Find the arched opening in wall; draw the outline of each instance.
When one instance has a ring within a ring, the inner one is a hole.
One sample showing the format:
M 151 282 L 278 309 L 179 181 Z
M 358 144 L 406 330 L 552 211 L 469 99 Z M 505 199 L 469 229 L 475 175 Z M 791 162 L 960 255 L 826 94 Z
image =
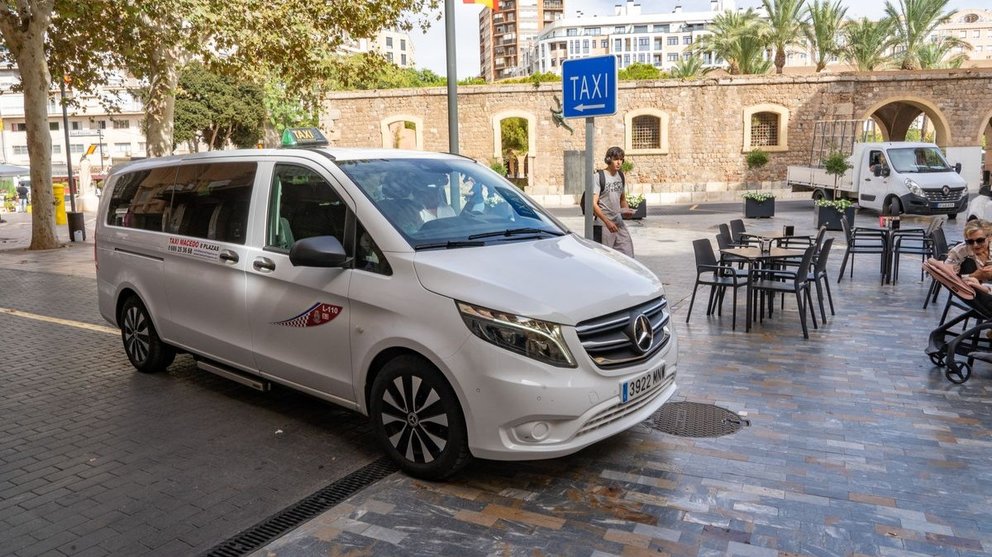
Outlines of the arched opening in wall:
M 380 121 L 380 129 L 383 148 L 407 149 L 412 150 L 423 150 L 423 122 L 420 117 L 409 115 L 393 115 Z
M 527 119 L 520 117 L 510 117 L 500 120 L 500 140 L 502 161 L 506 170 L 506 175 L 510 180 L 519 185 L 525 185 L 529 174 L 529 153 L 530 139 Z
M 877 130 L 870 139 L 885 141 L 921 141 L 934 143 L 942 147 L 947 146 L 950 140 L 949 127 L 941 111 L 934 105 L 925 99 L 909 97 L 886 100 L 869 109 L 864 116 L 864 120 L 874 122 L 877 126 Z
M 992 115 L 984 119 L 984 127 L 980 143 L 982 148 L 982 165 L 981 170 L 982 184 L 987 185 L 992 184 L 992 150 L 989 149 L 992 147 Z

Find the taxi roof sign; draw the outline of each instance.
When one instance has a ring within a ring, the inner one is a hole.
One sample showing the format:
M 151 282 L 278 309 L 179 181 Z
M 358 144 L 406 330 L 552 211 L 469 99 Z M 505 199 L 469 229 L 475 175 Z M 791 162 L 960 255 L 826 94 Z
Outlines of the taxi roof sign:
M 282 135 L 281 146 L 286 147 L 321 146 L 325 146 L 329 144 L 326 138 L 318 128 L 312 127 L 306 128 L 287 128 Z

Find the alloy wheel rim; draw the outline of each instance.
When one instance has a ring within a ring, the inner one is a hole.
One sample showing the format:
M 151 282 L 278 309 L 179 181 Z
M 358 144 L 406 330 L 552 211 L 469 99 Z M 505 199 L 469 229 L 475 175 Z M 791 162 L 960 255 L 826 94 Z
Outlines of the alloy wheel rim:
M 125 314 L 124 323 L 124 342 L 126 351 L 132 358 L 135 362 L 144 362 L 149 354 L 150 348 L 150 333 L 147 319 L 143 312 L 137 307 L 129 307 Z
M 383 405 L 380 418 L 389 442 L 396 451 L 410 462 L 426 464 L 432 462 L 441 456 L 447 444 L 448 436 L 448 416 L 440 395 L 435 388 L 417 376 L 403 375 L 394 379 L 386 388 L 382 396 Z

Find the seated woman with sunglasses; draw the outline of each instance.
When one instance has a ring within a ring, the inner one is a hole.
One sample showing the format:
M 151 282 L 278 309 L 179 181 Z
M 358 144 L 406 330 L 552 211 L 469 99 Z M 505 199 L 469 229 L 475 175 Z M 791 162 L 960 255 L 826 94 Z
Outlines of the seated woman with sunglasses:
M 949 251 L 945 262 L 951 265 L 958 274 L 965 277 L 971 277 L 981 282 L 992 281 L 992 257 L 990 253 L 988 237 L 990 228 L 989 223 L 975 218 L 964 225 L 964 242 L 956 246 Z

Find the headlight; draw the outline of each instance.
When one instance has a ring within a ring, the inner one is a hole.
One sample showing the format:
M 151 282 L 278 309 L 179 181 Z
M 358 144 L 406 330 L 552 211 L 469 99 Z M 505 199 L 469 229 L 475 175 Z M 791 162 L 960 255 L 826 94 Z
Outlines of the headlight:
M 561 332 L 561 327 L 557 324 L 521 316 L 514 315 L 460 302 L 456 303 L 464 321 L 472 333 L 486 341 L 513 352 L 559 367 L 576 367 L 575 361 L 566 345 Z
M 905 185 L 909 190 L 911 194 L 921 197 L 925 197 L 925 194 L 923 190 L 913 179 L 907 178 L 905 181 Z

